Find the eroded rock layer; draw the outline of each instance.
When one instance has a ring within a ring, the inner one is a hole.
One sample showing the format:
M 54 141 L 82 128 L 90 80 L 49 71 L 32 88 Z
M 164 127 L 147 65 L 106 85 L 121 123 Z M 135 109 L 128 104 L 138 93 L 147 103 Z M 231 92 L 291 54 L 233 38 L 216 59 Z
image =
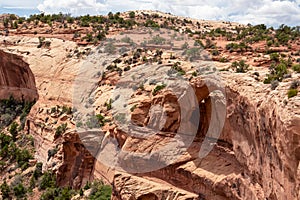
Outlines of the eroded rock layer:
M 35 79 L 34 75 L 29 67 L 29 64 L 23 61 L 22 57 L 15 54 L 13 54 L 0 50 L 0 99 L 6 99 L 12 96 L 17 99 L 22 100 L 28 100 L 32 101 L 38 99 L 38 95 L 37 90 L 35 83 Z

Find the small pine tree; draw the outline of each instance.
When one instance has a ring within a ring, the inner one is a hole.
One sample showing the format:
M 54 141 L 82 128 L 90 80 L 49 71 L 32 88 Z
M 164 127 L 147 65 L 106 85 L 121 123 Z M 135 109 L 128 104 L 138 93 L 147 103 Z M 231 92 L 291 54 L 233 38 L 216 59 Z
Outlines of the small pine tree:
M 6 182 L 5 180 L 4 182 L 0 187 L 3 199 L 10 199 L 10 192 L 11 194 L 10 188 Z

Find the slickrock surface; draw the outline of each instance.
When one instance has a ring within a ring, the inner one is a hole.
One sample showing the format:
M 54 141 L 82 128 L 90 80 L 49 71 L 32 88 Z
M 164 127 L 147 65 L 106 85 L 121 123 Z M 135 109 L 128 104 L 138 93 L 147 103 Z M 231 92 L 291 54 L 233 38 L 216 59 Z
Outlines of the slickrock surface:
M 136 88 L 128 105 L 132 108 L 130 115 L 131 121 L 140 126 L 145 126 L 151 123 L 159 128 L 160 133 L 145 140 L 134 137 L 119 128 L 113 120 L 113 116 L 108 105 L 113 91 L 124 73 L 140 66 L 147 67 L 146 59 L 154 67 L 172 66 L 177 65 L 194 90 L 200 112 L 199 127 L 195 137 L 185 153 L 170 165 L 155 171 L 131 174 L 115 170 L 98 162 L 86 148 L 77 132 L 78 125 L 74 118 L 74 113 L 68 111 L 74 101 L 74 81 L 79 73 L 86 73 L 82 67 L 89 54 L 94 55 L 102 50 L 94 46 L 78 47 L 76 42 L 54 38 L 45 38 L 52 44 L 48 47 L 37 48 L 39 42 L 37 38 L 19 35 L 0 36 L 0 41 L 6 40 L 0 47 L 0 81 L 14 95 L 37 100 L 28 118 L 28 131 L 34 136 L 36 152 L 35 159 L 44 163 L 43 168 L 55 171 L 58 183 L 62 186 L 81 187 L 94 179 L 98 178 L 113 186 L 113 199 L 137 200 L 174 200 L 210 199 L 219 200 L 246 199 L 295 200 L 300 199 L 300 95 L 291 98 L 287 98 L 287 92 L 292 81 L 299 80 L 300 75 L 294 72 L 273 90 L 261 81 L 269 71 L 264 65 L 269 62 L 269 57 L 254 56 L 253 49 L 238 55 L 225 50 L 221 53 L 232 61 L 243 57 L 251 64 L 248 73 L 236 73 L 231 70 L 223 70 L 231 67 L 229 62 L 222 63 L 213 61 L 218 59 L 201 59 L 201 67 L 213 66 L 220 71 L 219 76 L 223 79 L 226 96 L 226 117 L 224 127 L 219 138 L 209 138 L 219 140 L 207 157 L 199 158 L 198 153 L 211 123 L 211 100 L 208 89 L 203 83 L 203 79 L 199 75 L 194 76 L 195 68 L 187 59 L 175 56 L 174 49 L 181 45 L 165 46 L 160 52 L 150 45 L 147 50 L 134 51 L 126 55 L 118 55 L 119 60 L 109 63 L 95 62 L 94 66 L 105 67 L 105 74 L 99 73 L 96 98 L 93 104 L 97 114 L 101 113 L 106 120 L 101 132 L 97 133 L 103 138 L 99 145 L 104 145 L 105 138 L 115 138 L 120 149 L 135 152 L 152 152 L 168 144 L 179 129 L 180 119 L 179 104 L 175 96 L 168 89 L 162 89 L 155 94 L 153 92 L 155 85 L 147 84 Z M 165 123 L 153 121 L 158 112 L 150 112 L 153 105 L 161 105 L 167 117 Z M 211 27 L 230 26 L 226 22 L 212 23 Z M 66 131 L 62 134 L 57 133 L 57 128 L 66 125 Z M 8 96 L 6 90 L 1 89 L 0 97 Z M 224 48 L 226 44 L 222 39 L 219 47 Z M 99 59 L 107 59 L 111 59 L 108 55 Z M 174 154 L 179 152 L 178 148 L 174 150 Z M 12 79 L 12 72 L 16 78 Z M 85 83 L 81 86 L 84 90 Z M 259 72 L 258 76 L 253 72 Z M 255 55 L 260 53 L 256 50 Z

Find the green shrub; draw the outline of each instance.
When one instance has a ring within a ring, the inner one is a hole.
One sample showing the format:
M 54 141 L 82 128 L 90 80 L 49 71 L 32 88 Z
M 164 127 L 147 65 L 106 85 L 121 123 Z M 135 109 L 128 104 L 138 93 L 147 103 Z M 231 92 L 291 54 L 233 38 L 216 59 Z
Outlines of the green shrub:
M 42 177 L 42 179 L 40 183 L 39 188 L 40 190 L 44 190 L 48 188 L 52 188 L 56 187 L 56 180 L 55 175 L 49 172 L 45 172 Z
M 131 112 L 133 112 L 137 107 L 136 103 L 135 105 L 133 105 L 130 109 Z
M 10 98 L 0 100 L 0 129 L 1 129 L 10 125 L 16 117 L 20 115 L 21 127 L 22 129 L 22 123 L 25 123 L 26 117 L 30 110 L 34 102 L 30 103 L 31 102 L 19 101 L 15 100 L 11 95 Z
M 231 66 L 237 73 L 246 73 L 248 71 L 249 65 L 244 62 L 246 61 L 242 60 L 238 62 L 236 61 L 234 61 Z
M 72 114 L 72 108 L 71 107 L 63 106 L 62 109 L 61 115 L 62 114 L 66 113 L 68 115 Z
M 106 185 L 104 185 L 101 181 L 97 181 L 92 184 L 91 189 L 92 189 L 91 194 L 88 198 L 91 200 L 109 200 L 111 199 L 112 189 L 110 186 Z
M 269 69 L 270 69 L 270 73 L 266 75 L 268 76 L 267 77 L 264 81 L 265 84 L 268 84 L 275 80 L 277 80 L 281 82 L 283 80 L 284 76 L 284 75 L 288 74 L 288 70 L 286 64 L 283 62 L 281 62 L 281 63 L 277 65 L 273 64 L 271 65 Z
M 289 89 L 288 93 L 286 94 L 288 94 L 288 98 L 293 98 L 291 97 L 297 96 L 298 92 L 298 90 L 296 89 Z
M 10 127 L 9 130 L 10 134 L 12 135 L 13 141 L 16 141 L 16 138 L 18 134 L 18 124 L 15 122 L 13 122 Z
M 52 200 L 56 199 L 57 195 L 58 197 L 58 192 L 56 188 L 47 188 L 45 192 L 41 195 L 40 199 L 43 200 L 47 200 L 54 199 Z
M 135 12 L 133 11 L 132 10 L 129 14 L 130 19 L 131 18 L 135 18 Z
M 105 102 L 104 106 L 106 106 L 107 110 L 111 110 L 112 108 L 112 99 L 111 99 L 107 102 Z
M 72 24 L 73 22 L 74 24 L 74 18 L 69 16 L 70 17 L 66 17 L 68 18 L 66 19 L 68 23 Z
M 295 72 L 300 73 L 300 64 L 296 64 L 292 66 L 292 68 Z
M 47 188 L 43 194 L 42 194 L 40 199 L 43 200 L 48 200 L 52 199 L 59 200 L 71 200 L 72 197 L 75 193 L 76 192 L 71 189 L 66 187 L 64 188 Z
M 49 162 L 50 158 L 54 156 L 58 151 L 58 150 L 59 149 L 56 148 L 48 150 L 48 160 Z
M 152 93 L 154 95 L 156 95 L 158 92 L 166 87 L 166 84 L 161 84 L 163 85 L 157 85 L 154 89 Z
M 65 132 L 67 129 L 67 123 L 65 123 L 61 125 L 56 128 L 55 134 L 55 138 L 59 137 L 60 136 L 64 133 L 65 133 Z
M 36 169 L 34 170 L 33 175 L 34 179 L 36 180 L 40 177 L 42 176 L 42 168 L 43 164 L 40 162 L 39 161 L 36 165 Z
M 2 195 L 2 198 L 5 199 L 11 199 L 10 194 L 11 193 L 10 188 L 6 182 L 5 180 L 4 182 L 0 187 Z
M 20 183 L 13 188 L 13 189 L 15 196 L 20 197 L 18 198 L 23 197 L 25 196 L 27 191 L 26 192 L 26 188 L 22 185 L 24 184 Z
M 174 63 L 172 67 L 171 66 L 172 69 L 177 71 L 179 75 L 184 75 L 187 73 L 181 68 L 183 67 L 181 67 L 179 62 L 175 62 L 177 63 Z
M 17 150 L 16 156 L 16 160 L 18 163 L 18 165 L 20 168 L 21 166 L 23 170 L 27 168 L 28 166 L 28 164 L 29 160 L 33 158 L 33 157 L 27 149 L 23 150 Z
M 221 57 L 219 60 L 219 62 L 226 63 L 224 62 L 228 62 L 228 59 L 225 57 Z
M 145 23 L 145 26 L 148 27 L 156 28 L 160 28 L 159 24 L 158 24 L 154 21 L 150 19 L 147 19 Z
M 277 53 L 271 53 L 270 56 L 270 60 L 277 62 L 279 61 L 279 54 Z

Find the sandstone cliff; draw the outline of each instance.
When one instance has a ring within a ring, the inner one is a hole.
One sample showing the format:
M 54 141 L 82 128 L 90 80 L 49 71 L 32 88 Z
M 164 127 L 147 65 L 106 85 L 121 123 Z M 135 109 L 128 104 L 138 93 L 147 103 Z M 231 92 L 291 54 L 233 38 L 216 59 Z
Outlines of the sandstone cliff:
M 28 63 L 24 62 L 22 59 L 22 57 L 15 54 L 8 53 L 2 50 L 0 52 L 0 96 L 1 99 L 6 99 L 13 95 L 17 99 L 22 100 L 22 99 L 30 101 L 37 100 L 38 98 L 38 92 L 35 83 L 35 79 L 34 75 L 31 70 Z
M 29 98 L 37 98 L 37 90 L 39 97 L 29 116 L 28 130 L 35 138 L 36 159 L 44 163 L 44 169 L 53 170 L 57 175 L 59 185 L 79 188 L 96 177 L 113 186 L 113 199 L 220 199 L 281 199 L 300 199 L 300 130 L 299 95 L 289 99 L 286 94 L 292 81 L 299 79 L 299 74 L 293 73 L 291 77 L 280 83 L 276 90 L 272 90 L 269 85 L 263 84 L 261 80 L 269 69 L 252 67 L 247 73 L 236 73 L 224 70 L 231 64 L 209 61 L 203 62 L 203 68 L 212 65 L 221 70 L 220 77 L 225 81 L 226 103 L 226 118 L 223 130 L 219 138 L 210 137 L 212 145 L 216 139 L 218 141 L 210 153 L 203 158 L 199 158 L 198 153 L 207 133 L 211 120 L 211 101 L 209 92 L 201 78 L 193 76 L 194 68 L 186 59 L 175 57 L 169 46 L 160 53 L 150 49 L 146 51 L 119 56 L 121 60 L 114 60 L 114 56 L 95 57 L 99 60 L 88 64 L 95 66 L 107 65 L 114 70 L 107 69 L 105 75 L 99 73 L 95 78 L 100 81 L 96 86 L 98 95 L 94 104 L 97 112 L 103 114 L 108 122 L 104 125 L 101 137 L 116 139 L 120 149 L 136 152 L 151 152 L 164 146 L 174 137 L 174 133 L 179 129 L 180 115 L 178 103 L 175 96 L 163 89 L 153 95 L 154 85 L 139 87 L 133 95 L 129 105 L 132 106 L 131 119 L 140 126 L 145 126 L 151 122 L 161 128 L 161 134 L 148 140 L 140 140 L 121 130 L 114 122 L 108 105 L 114 89 L 123 72 L 145 64 L 145 60 L 150 60 L 153 67 L 166 66 L 172 67 L 179 61 L 187 79 L 194 90 L 197 98 L 197 105 L 201 113 L 196 136 L 190 145 L 187 152 L 170 165 L 150 172 L 128 174 L 111 168 L 96 160 L 93 156 L 95 152 L 89 152 L 78 135 L 73 113 L 68 111 L 74 101 L 73 82 L 77 75 L 84 72 L 91 77 L 92 73 L 81 68 L 88 52 L 101 52 L 102 50 L 95 47 L 79 47 L 73 42 L 50 38 L 45 39 L 52 43 L 48 48 L 37 48 L 39 39 L 22 36 L 0 37 L 7 43 L 1 46 L 1 66 L 0 83 L 11 88 L 17 87 L 16 95 L 21 94 Z M 167 117 L 164 126 L 151 120 L 156 113 L 151 112 L 150 107 L 157 104 L 164 108 Z M 232 60 L 239 58 L 253 59 L 249 52 L 241 55 L 230 55 Z M 63 132 L 58 132 L 62 126 L 66 127 Z M 77 57 L 78 52 L 82 53 L 84 57 Z M 12 73 L 19 78 L 11 79 Z M 25 62 L 21 58 L 15 54 L 23 55 Z M 259 72 L 259 78 L 252 73 Z M 114 62 L 103 64 L 106 60 Z M 25 87 L 24 91 L 19 87 Z

